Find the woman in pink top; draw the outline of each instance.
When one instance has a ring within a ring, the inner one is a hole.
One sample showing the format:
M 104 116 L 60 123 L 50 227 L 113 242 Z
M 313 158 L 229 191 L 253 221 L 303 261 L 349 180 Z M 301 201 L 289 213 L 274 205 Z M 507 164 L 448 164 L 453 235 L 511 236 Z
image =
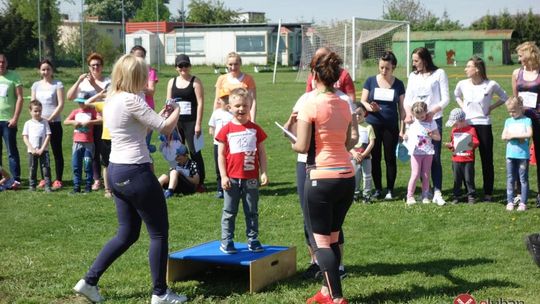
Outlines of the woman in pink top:
M 354 142 L 351 138 L 352 118 L 349 105 L 337 95 L 333 85 L 339 78 L 342 60 L 333 52 L 317 56 L 314 60 L 313 72 L 316 85 L 317 94 L 313 94 L 298 113 L 297 122 L 297 141 L 291 145 L 294 150 L 299 153 L 308 153 L 307 160 L 307 176 L 304 187 L 304 199 L 306 200 L 304 210 L 304 218 L 312 247 L 320 267 L 325 283 L 315 295 L 307 300 L 307 303 L 349 303 L 343 296 L 339 271 L 341 256 L 338 243 L 339 232 L 353 199 L 354 189 L 354 171 L 350 162 L 349 150 L 354 146 Z M 335 189 L 341 189 L 336 194 Z

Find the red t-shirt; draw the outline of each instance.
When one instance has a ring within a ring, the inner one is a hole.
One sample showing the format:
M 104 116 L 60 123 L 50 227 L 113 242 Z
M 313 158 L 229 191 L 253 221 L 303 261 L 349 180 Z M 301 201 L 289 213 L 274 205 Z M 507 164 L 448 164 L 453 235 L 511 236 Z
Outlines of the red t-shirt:
M 355 93 L 355 87 L 352 79 L 350 75 L 345 69 L 341 69 L 340 76 L 337 82 L 334 83 L 334 88 L 339 90 L 348 95 L 352 94 L 354 97 Z M 310 92 L 315 89 L 314 84 L 313 76 L 310 72 L 307 82 L 306 87 L 306 92 Z
M 238 125 L 231 122 L 222 127 L 222 128 L 215 138 L 218 141 L 225 144 L 226 168 L 227 176 L 230 178 L 248 179 L 259 178 L 259 162 L 257 150 L 258 144 L 264 141 L 267 137 L 266 133 L 259 126 L 249 120 L 245 125 Z
M 476 148 L 479 146 L 479 142 L 477 134 L 473 126 L 468 126 L 459 129 L 455 128 L 452 128 L 451 133 L 451 141 L 454 146 L 458 143 L 454 143 L 454 136 L 458 133 L 466 134 L 470 134 L 473 146 L 472 148 L 467 150 L 458 152 L 452 150 L 452 162 L 474 162 L 475 159 L 474 150 Z M 458 135 L 461 136 L 463 135 Z
M 79 108 L 72 111 L 69 115 L 67 119 L 76 121 L 80 122 L 94 120 L 97 118 L 97 111 L 93 108 L 87 108 L 83 109 Z M 84 142 L 88 143 L 93 142 L 93 125 L 88 127 L 81 127 L 75 128 L 73 138 L 73 142 Z

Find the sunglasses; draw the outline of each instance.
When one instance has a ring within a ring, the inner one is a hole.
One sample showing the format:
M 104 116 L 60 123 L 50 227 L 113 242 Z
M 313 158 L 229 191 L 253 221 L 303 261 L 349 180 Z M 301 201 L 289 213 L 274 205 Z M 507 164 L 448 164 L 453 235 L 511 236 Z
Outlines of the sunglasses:
M 93 67 L 94 67 L 94 68 L 102 66 L 101 64 L 92 64 L 88 66 Z
M 176 66 L 179 68 L 186 68 L 190 67 L 190 64 L 186 63 L 181 63 Z

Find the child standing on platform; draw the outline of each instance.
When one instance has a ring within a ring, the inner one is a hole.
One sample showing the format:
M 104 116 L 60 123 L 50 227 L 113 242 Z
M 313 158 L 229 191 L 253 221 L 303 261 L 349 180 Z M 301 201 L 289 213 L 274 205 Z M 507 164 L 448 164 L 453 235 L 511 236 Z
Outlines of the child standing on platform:
M 218 146 L 219 142 L 215 138 L 220 131 L 222 127 L 230 122 L 233 118 L 232 114 L 229 111 L 229 92 L 222 89 L 220 92 L 219 100 L 220 102 L 220 108 L 215 109 L 212 114 L 209 120 L 209 133 L 214 139 L 214 156 L 216 177 L 217 185 L 217 189 L 216 198 L 224 198 L 223 189 L 221 183 L 221 177 L 219 169 L 218 158 Z
M 528 185 L 528 170 L 530 154 L 529 149 L 529 139 L 532 135 L 532 123 L 531 119 L 523 115 L 523 101 L 522 97 L 512 96 L 506 103 L 507 110 L 511 118 L 506 119 L 501 139 L 507 141 L 506 148 L 507 189 L 507 201 L 506 210 L 512 211 L 517 203 L 519 211 L 525 211 L 528 195 L 529 186 Z M 514 202 L 514 185 L 518 179 L 521 185 L 521 198 Z
M 464 180 L 465 181 L 467 194 L 467 200 L 470 205 L 476 203 L 475 175 L 474 168 L 475 156 L 474 151 L 479 145 L 479 141 L 475 128 L 467 124 L 465 112 L 460 108 L 454 108 L 451 112 L 448 120 L 445 126 L 452 127 L 450 141 L 444 145 L 452 151 L 452 166 L 454 177 L 453 197 L 452 204 L 458 203 L 461 195 L 461 188 Z
M 357 201 L 362 197 L 364 203 L 370 203 L 371 199 L 372 179 L 371 171 L 372 167 L 371 162 L 371 150 L 373 149 L 375 142 L 375 133 L 372 126 L 365 121 L 366 110 L 361 103 L 355 110 L 355 114 L 357 118 L 359 139 L 354 148 L 349 151 L 352 157 L 352 163 L 355 170 L 355 185 L 354 200 Z M 363 181 L 363 194 L 360 193 L 360 182 Z
M 216 137 L 218 144 L 218 161 L 221 174 L 221 182 L 224 192 L 224 205 L 221 223 L 222 229 L 220 250 L 225 253 L 232 254 L 237 252 L 233 242 L 236 217 L 240 200 L 242 199 L 246 223 L 246 232 L 248 240 L 248 249 L 253 252 L 260 252 L 264 250 L 261 243 L 258 239 L 259 229 L 258 225 L 259 177 L 260 170 L 260 186 L 268 185 L 266 152 L 263 143 L 267 136 L 263 130 L 249 119 L 250 115 L 251 102 L 250 95 L 246 89 L 238 88 L 231 91 L 229 99 L 233 120 L 223 127 Z
M 432 140 L 440 141 L 441 137 L 434 120 L 427 120 L 427 115 L 428 109 L 426 103 L 420 101 L 413 104 L 411 110 L 415 120 L 410 125 L 403 138 L 407 143 L 408 149 L 411 156 L 411 175 L 408 184 L 406 204 L 410 206 L 417 203 L 414 196 L 417 181 L 421 176 L 422 182 L 422 203 L 426 204 L 430 203 L 429 194 L 429 180 L 433 156 L 435 152 Z
M 42 109 L 42 104 L 37 100 L 32 100 L 29 105 L 29 110 L 31 119 L 25 122 L 22 133 L 24 142 L 27 148 L 29 164 L 29 191 L 35 191 L 37 186 L 37 176 L 38 161 L 43 173 L 45 182 L 45 192 L 51 192 L 51 185 L 50 162 L 48 149 L 49 141 L 50 143 L 51 131 L 48 122 L 41 117 Z

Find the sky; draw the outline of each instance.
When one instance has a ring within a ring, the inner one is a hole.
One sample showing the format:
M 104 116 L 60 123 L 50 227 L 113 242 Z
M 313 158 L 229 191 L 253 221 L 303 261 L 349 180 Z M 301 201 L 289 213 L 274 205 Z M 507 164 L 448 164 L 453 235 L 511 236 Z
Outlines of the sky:
M 306 22 L 316 22 L 348 19 L 353 17 L 380 19 L 383 13 L 382 1 L 364 0 L 342 0 L 338 1 L 318 0 L 303 1 L 295 0 L 221 0 L 227 8 L 240 11 L 266 12 L 266 17 L 273 23 L 277 23 L 281 17 L 283 23 Z M 487 14 L 496 15 L 506 9 L 512 14 L 518 12 L 527 12 L 531 7 L 534 14 L 540 14 L 540 2 L 536 0 L 516 0 L 512 1 L 506 0 L 420 0 L 424 7 L 440 18 L 444 11 L 448 12 L 450 20 L 459 20 L 462 25 L 468 26 L 474 21 Z M 71 20 L 78 20 L 81 0 L 73 0 L 74 5 L 61 0 L 61 12 L 69 14 Z M 169 9 L 172 15 L 177 16 L 182 0 L 170 0 Z M 185 0 L 184 4 L 186 11 L 190 0 Z M 335 3 L 340 5 L 328 5 L 328 3 Z

